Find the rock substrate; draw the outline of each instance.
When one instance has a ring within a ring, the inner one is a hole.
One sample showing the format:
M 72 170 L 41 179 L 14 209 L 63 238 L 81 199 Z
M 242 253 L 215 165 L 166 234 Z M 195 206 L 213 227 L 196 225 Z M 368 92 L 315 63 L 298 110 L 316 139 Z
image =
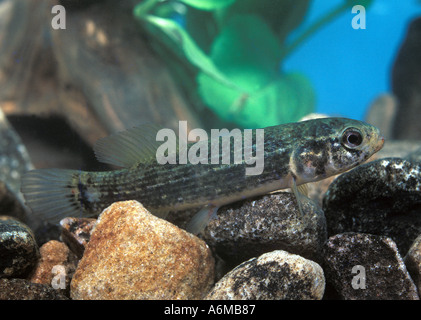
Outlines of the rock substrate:
M 34 267 L 39 257 L 39 249 L 32 232 L 26 225 L 10 217 L 4 216 L 0 216 L 0 278 L 7 277 L 19 277 L 27 275 Z
M 417 237 L 421 232 L 421 215 L 419 209 L 421 205 L 421 163 L 413 162 L 398 158 L 384 158 L 360 166 L 340 176 L 330 185 L 323 202 L 323 207 L 327 222 L 328 235 L 346 232 L 360 232 L 391 237 L 396 243 L 403 256 Z
M 260 257 L 251 259 L 241 264 L 228 273 L 220 280 L 206 297 L 206 299 L 213 300 L 277 300 L 281 299 L 288 300 L 306 300 L 313 299 L 318 300 L 323 297 L 325 286 L 325 280 L 322 268 L 316 263 L 297 255 L 291 254 L 285 251 L 278 250 L 261 255 Z
M 343 299 L 352 300 L 371 300 L 375 299 L 388 300 L 418 300 L 417 288 L 412 280 L 398 251 L 396 245 L 390 238 L 366 234 L 356 233 L 345 233 L 336 235 L 330 238 L 325 246 L 325 256 L 324 270 L 329 281 Z
M 309 259 L 321 260 L 321 248 L 327 238 L 325 217 L 322 210 L 314 203 L 307 199 L 303 199 L 303 209 L 305 213 L 304 218 L 298 208 L 295 194 L 284 192 L 259 197 L 221 208 L 218 212 L 217 218 L 211 221 L 203 233 L 204 240 L 214 249 L 218 255 L 228 262 L 238 264 L 253 257 L 256 257 L 272 250 L 284 250 L 298 254 Z
M 91 237 L 71 283 L 71 299 L 200 299 L 208 292 L 213 283 L 214 273 L 214 261 L 211 253 L 206 243 L 193 235 L 182 230 L 167 222 L 152 215 L 138 201 L 128 201 L 114 204 L 104 210 L 91 234 Z

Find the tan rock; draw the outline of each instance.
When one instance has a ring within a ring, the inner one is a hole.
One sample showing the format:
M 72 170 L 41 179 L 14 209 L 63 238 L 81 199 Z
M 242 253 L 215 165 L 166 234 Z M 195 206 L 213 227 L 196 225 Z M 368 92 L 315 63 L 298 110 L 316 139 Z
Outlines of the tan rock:
M 64 292 L 68 292 L 71 277 L 75 270 L 76 266 L 76 257 L 70 251 L 66 244 L 62 242 L 54 240 L 51 240 L 40 247 L 40 253 L 41 257 L 37 265 L 28 280 L 33 283 L 36 283 L 50 285 L 57 289 L 63 289 Z
M 71 283 L 71 299 L 200 299 L 208 292 L 213 283 L 214 273 L 214 260 L 206 243 L 195 236 L 151 214 L 137 201 L 116 202 L 104 210 L 91 234 L 91 237 Z

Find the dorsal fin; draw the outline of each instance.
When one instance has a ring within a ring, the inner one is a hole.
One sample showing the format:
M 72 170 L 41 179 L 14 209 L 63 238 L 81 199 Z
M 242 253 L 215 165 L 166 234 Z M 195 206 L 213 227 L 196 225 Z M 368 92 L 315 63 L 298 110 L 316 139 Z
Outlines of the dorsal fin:
M 156 157 L 156 150 L 162 142 L 156 142 L 156 133 L 162 128 L 158 126 L 147 122 L 130 129 L 110 135 L 110 136 L 100 139 L 94 144 L 94 152 L 98 161 L 122 167 L 131 167 L 138 163 L 145 162 Z

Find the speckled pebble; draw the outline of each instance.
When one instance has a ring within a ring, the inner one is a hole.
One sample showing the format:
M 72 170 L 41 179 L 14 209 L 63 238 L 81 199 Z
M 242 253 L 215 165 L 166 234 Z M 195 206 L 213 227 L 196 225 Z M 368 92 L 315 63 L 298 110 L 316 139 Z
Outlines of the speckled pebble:
M 408 273 L 404 263 L 397 249 L 396 245 L 390 238 L 368 234 L 356 233 L 344 233 L 330 237 L 325 246 L 325 260 L 323 266 L 328 284 L 332 285 L 341 298 L 349 300 L 393 300 L 397 299 L 402 300 L 418 300 L 419 298 L 415 285 Z
M 72 252 L 73 252 L 80 258 L 82 257 L 86 246 L 90 238 L 90 234 L 96 223 L 97 219 L 87 218 L 80 218 L 68 217 L 60 220 L 61 232 L 61 238 L 68 246 Z
M 40 251 L 41 258 L 39 259 L 38 263 L 28 280 L 34 283 L 39 283 L 53 286 L 57 289 L 63 290 L 63 293 L 69 293 L 70 283 L 71 278 L 76 268 L 77 262 L 76 257 L 63 242 L 61 242 L 54 240 L 52 240 L 41 246 Z
M 0 278 L 24 277 L 33 269 L 39 257 L 39 249 L 32 232 L 28 226 L 10 217 L 4 216 L 0 216 Z
M 330 186 L 324 198 L 323 207 L 326 216 L 328 235 L 346 232 L 360 232 L 386 236 L 392 238 L 396 243 L 400 251 L 404 255 L 414 240 L 421 232 L 421 215 L 419 210 L 421 203 L 421 164 L 417 162 L 412 162 L 398 158 L 385 158 L 362 165 L 338 177 Z
M 214 261 L 209 248 L 204 241 L 164 220 L 152 215 L 137 201 L 116 202 L 102 212 L 93 231 L 83 256 L 79 263 L 71 283 L 71 299 L 200 299 L 207 293 L 213 284 L 214 272 Z
M 317 263 L 297 255 L 280 250 L 276 250 L 262 255 L 257 258 L 253 258 L 241 264 L 225 275 L 222 279 L 218 281 L 214 287 L 205 298 L 209 300 L 278 300 L 282 299 L 289 300 L 308 300 L 310 299 L 319 300 L 323 297 L 325 286 L 325 280 L 322 268 Z
M 66 297 L 56 290 L 51 287 L 47 285 L 39 284 L 32 283 L 27 280 L 23 279 L 0 279 L 0 300 L 68 300 Z
M 417 237 L 417 238 L 412 245 L 409 250 L 404 259 L 404 261 L 411 276 L 418 289 L 418 293 L 421 298 L 421 235 Z
M 303 218 L 298 208 L 296 198 L 292 193 L 280 192 L 248 200 L 220 208 L 216 219 L 212 220 L 205 229 L 201 236 L 211 247 L 215 248 L 217 254 L 229 263 L 236 265 L 251 258 L 273 250 L 285 250 L 316 261 L 321 259 L 321 249 L 327 238 L 325 217 L 321 209 L 311 201 L 303 199 L 303 209 L 306 213 Z

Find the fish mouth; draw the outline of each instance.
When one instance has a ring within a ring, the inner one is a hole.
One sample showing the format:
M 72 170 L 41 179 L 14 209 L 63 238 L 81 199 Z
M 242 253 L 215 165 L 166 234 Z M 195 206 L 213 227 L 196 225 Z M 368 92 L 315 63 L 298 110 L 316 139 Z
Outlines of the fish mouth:
M 384 144 L 385 140 L 383 136 L 379 136 L 378 141 L 377 139 L 377 144 L 375 146 L 375 152 L 377 152 L 382 149 L 382 148 Z

